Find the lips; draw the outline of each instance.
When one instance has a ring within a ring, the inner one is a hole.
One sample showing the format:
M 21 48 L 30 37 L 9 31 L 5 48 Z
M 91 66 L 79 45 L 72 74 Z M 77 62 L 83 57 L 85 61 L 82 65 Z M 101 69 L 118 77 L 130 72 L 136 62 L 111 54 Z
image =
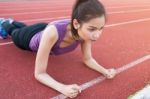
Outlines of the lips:
M 91 41 L 96 41 L 98 39 L 91 39 Z

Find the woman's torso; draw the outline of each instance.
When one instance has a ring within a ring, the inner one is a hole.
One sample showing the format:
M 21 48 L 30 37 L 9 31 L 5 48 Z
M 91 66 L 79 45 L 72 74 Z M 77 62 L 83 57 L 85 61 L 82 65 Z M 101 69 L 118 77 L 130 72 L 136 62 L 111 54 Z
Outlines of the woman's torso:
M 67 32 L 67 27 L 69 23 L 70 25 L 70 20 L 68 19 L 64 19 L 62 20 L 54 21 L 49 24 L 50 25 L 54 25 L 56 27 L 58 35 L 59 36 L 57 41 L 52 48 L 50 54 L 57 55 L 63 54 L 69 52 L 73 51 L 78 45 L 80 43 L 79 41 L 75 41 L 68 46 L 64 47 L 61 47 L 60 45 L 63 41 Z M 42 37 L 43 31 L 40 32 L 35 34 L 32 38 L 29 45 L 32 51 L 37 51 L 40 43 L 41 37 Z

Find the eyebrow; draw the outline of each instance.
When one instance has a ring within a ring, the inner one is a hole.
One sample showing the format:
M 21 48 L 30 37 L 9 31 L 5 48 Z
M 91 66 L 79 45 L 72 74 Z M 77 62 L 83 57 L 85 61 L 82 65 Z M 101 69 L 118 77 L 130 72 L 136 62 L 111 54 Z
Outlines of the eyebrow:
M 100 28 L 95 27 L 93 26 L 89 26 L 89 27 L 100 30 L 104 28 L 104 26 L 103 26 Z

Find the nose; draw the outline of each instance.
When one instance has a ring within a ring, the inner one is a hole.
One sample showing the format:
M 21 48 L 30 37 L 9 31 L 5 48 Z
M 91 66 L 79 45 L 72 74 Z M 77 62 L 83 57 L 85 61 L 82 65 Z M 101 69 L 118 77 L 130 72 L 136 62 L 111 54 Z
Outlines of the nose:
M 97 39 L 99 37 L 99 33 L 98 33 L 94 35 Z
M 92 36 L 96 39 L 99 38 L 100 34 L 101 33 L 96 33 Z

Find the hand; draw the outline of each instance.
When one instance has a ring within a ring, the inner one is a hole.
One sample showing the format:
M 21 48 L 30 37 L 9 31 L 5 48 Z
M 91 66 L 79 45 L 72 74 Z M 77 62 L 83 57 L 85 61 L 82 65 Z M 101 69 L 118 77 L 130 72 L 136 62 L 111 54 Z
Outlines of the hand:
M 114 69 L 108 69 L 106 74 L 104 74 L 106 78 L 110 79 L 114 78 L 116 74 L 116 70 Z
M 64 85 L 62 89 L 61 93 L 70 98 L 75 98 L 80 92 L 81 94 L 81 90 L 80 86 L 77 85 L 77 84 L 74 84 L 70 85 Z

